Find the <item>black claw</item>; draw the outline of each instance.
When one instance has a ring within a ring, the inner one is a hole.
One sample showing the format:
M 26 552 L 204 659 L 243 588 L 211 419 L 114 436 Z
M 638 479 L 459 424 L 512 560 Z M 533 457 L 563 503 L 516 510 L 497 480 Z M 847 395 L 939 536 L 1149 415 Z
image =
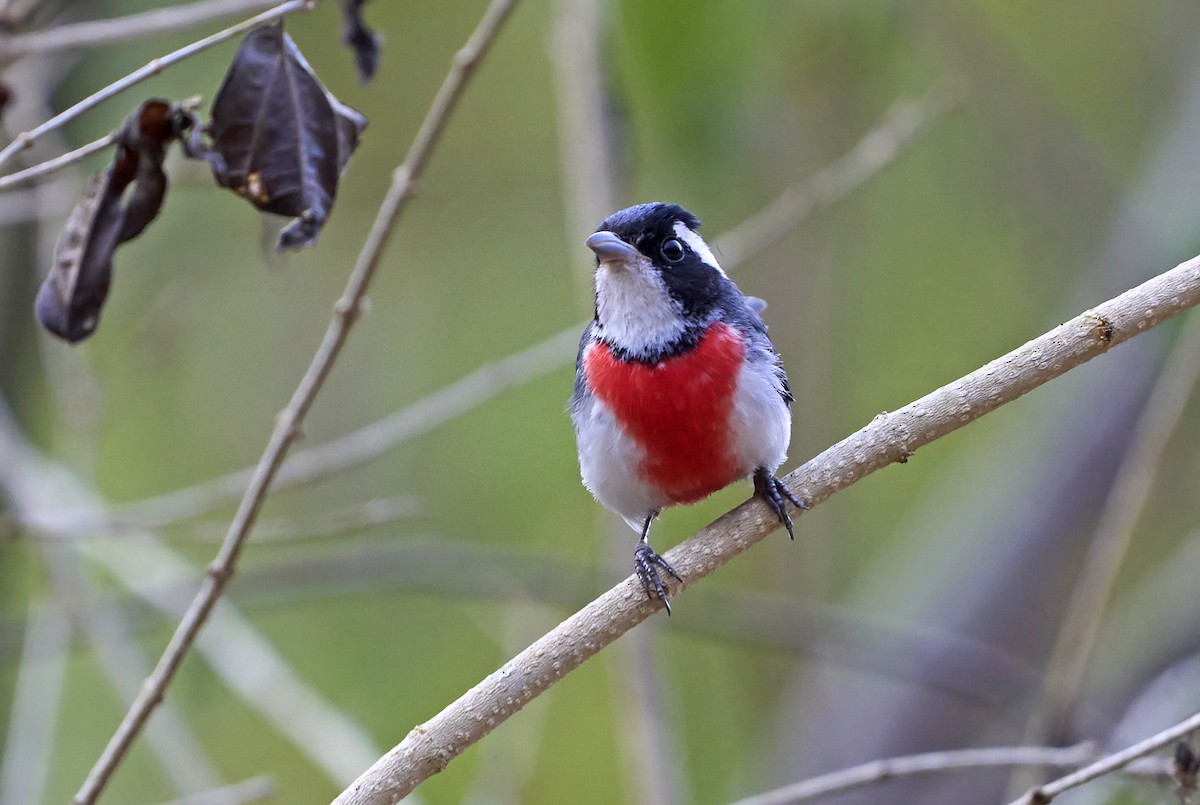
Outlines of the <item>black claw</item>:
M 764 468 L 760 468 L 755 473 L 753 478 L 756 494 L 762 498 L 768 505 L 788 532 L 790 538 L 794 541 L 793 523 L 784 506 L 785 499 L 801 510 L 806 510 L 810 507 L 795 495 L 784 483 Z
M 645 542 L 640 542 L 635 550 L 634 557 L 635 572 L 642 584 L 648 598 L 652 600 L 656 598 L 663 603 L 668 615 L 672 614 L 671 609 L 664 586 L 659 573 L 659 567 L 681 583 L 681 578 L 672 567 Z

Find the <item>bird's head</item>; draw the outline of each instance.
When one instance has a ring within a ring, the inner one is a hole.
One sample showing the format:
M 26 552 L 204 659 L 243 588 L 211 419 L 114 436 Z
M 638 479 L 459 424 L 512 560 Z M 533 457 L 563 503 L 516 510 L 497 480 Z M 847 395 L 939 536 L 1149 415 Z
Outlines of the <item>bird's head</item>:
M 653 355 L 701 329 L 708 323 L 724 294 L 735 292 L 713 253 L 698 233 L 699 219 L 678 205 L 655 202 L 631 207 L 610 215 L 586 242 L 596 255 L 596 320 L 602 338 L 636 356 Z

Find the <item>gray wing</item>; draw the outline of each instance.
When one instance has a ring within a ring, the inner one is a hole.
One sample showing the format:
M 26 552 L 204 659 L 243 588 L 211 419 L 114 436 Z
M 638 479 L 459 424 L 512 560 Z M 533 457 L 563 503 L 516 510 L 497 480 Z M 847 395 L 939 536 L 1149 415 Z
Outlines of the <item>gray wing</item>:
M 573 392 L 569 404 L 569 409 L 573 417 L 580 408 L 590 401 L 591 395 L 584 381 L 582 366 L 583 354 L 586 347 L 592 342 L 595 322 L 591 321 L 587 326 L 582 334 L 577 354 L 575 379 Z
M 750 336 L 751 343 L 749 360 L 768 360 L 777 379 L 780 396 L 789 406 L 794 400 L 782 362 L 768 335 L 768 329 L 760 314 L 767 306 L 766 300 L 756 297 L 743 295 L 733 286 L 733 293 L 725 306 L 726 313 L 730 320 L 742 327 Z

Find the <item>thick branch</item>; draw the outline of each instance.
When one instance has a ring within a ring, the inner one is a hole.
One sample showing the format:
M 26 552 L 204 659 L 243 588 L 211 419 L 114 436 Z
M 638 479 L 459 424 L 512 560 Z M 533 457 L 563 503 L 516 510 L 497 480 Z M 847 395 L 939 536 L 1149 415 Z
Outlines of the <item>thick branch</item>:
M 493 0 L 465 46 L 456 54 L 451 67 L 402 165 L 395 171 L 391 185 L 363 247 L 320 346 L 288 404 L 279 417 L 221 547 L 200 588 L 150 677 L 76 796 L 76 805 L 94 802 L 154 710 L 235 571 L 237 558 L 254 524 L 267 492 L 292 443 L 297 438 L 307 413 L 333 367 L 358 316 L 365 295 L 399 215 L 414 194 L 435 147 L 476 66 L 485 54 L 517 0 Z
M 1008 354 L 894 412 L 881 414 L 865 427 L 786 476 L 790 487 L 813 506 L 886 465 L 906 462 L 916 450 L 1163 321 L 1200 302 L 1200 256 L 1082 314 Z M 337 805 L 378 805 L 397 801 L 574 668 L 655 612 L 661 605 L 645 598 L 632 576 L 592 602 L 477 685 L 429 721 L 415 729 L 336 799 Z M 666 558 L 685 579 L 682 587 L 691 586 L 778 528 L 778 522 L 758 500 L 739 506 L 669 552 Z

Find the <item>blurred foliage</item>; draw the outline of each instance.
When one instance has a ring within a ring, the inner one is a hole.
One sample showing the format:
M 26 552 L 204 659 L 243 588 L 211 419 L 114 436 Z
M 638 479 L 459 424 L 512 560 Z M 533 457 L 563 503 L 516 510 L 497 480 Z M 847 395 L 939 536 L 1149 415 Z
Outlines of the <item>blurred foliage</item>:
M 1199 168 L 1172 150 L 1200 87 L 1200 6 L 1192 2 L 911 2 L 614 0 L 605 45 L 629 203 L 664 198 L 692 208 L 715 236 L 848 150 L 901 97 L 915 97 L 941 77 L 963 81 L 968 99 L 864 187 L 737 269 L 741 288 L 771 301 L 766 317 L 798 394 L 790 469 L 886 410 L 894 409 L 1200 250 Z M 788 647 L 793 623 L 754 624 L 772 639 L 737 641 L 659 617 L 645 625 L 664 703 L 664 730 L 682 771 L 680 800 L 714 804 L 884 753 L 1021 741 L 1031 688 L 992 691 L 1003 705 L 953 697 L 909 676 L 864 667 L 836 647 L 859 636 L 853 624 L 920 628 L 995 644 L 1035 670 L 1045 661 L 1067 590 L 1136 413 L 1176 328 L 1168 327 L 1091 364 L 834 498 L 800 520 L 795 545 L 777 535 L 677 602 L 684 611 L 713 591 L 761 593 L 845 612 L 848 624 L 800 652 Z M 35 335 L 31 293 L 41 275 L 35 226 L 8 226 L 0 243 L 0 388 L 38 446 L 72 467 L 112 503 L 139 500 L 252 463 L 315 348 L 392 172 L 483 3 L 371 3 L 366 16 L 385 39 L 376 82 L 359 87 L 331 2 L 286 26 L 326 85 L 371 120 L 317 248 L 281 258 L 269 252 L 278 227 L 213 187 L 204 167 L 171 161 L 172 193 L 159 221 L 120 254 L 103 327 L 87 345 L 73 350 Z M 387 253 L 365 317 L 309 417 L 304 444 L 317 444 L 396 410 L 485 364 L 539 341 L 581 318 L 575 277 L 590 264 L 581 232 L 566 232 L 550 31 L 559 5 L 538 0 L 520 5 L 468 93 Z M 269 499 L 263 517 L 305 517 L 375 498 L 414 494 L 423 501 L 423 517 L 313 544 L 249 544 L 244 577 L 284 564 L 429 541 L 464 548 L 574 563 L 588 583 L 569 592 L 583 601 L 620 578 L 598 508 L 580 484 L 565 405 L 573 375 L 566 365 L 352 471 Z M 571 611 L 532 571 L 503 594 L 465 594 L 445 563 L 435 574 L 306 581 L 277 573 L 270 591 L 234 581 L 229 593 L 298 673 L 368 731 L 382 751 Z M 594 659 L 419 789 L 422 802 L 644 802 L 627 723 L 629 669 L 611 650 Z M 1176 554 L 1196 540 L 1200 402 L 1194 399 L 1166 454 L 1113 603 L 1114 614 L 1158 594 L 1180 623 L 1154 642 L 1155 620 L 1105 632 L 1076 738 L 1143 737 L 1113 729 L 1155 674 L 1199 649 L 1194 589 L 1157 587 Z M 339 790 L 193 655 L 170 692 L 226 780 L 270 773 L 285 803 L 325 802 Z M 121 706 L 83 639 L 74 643 L 46 803 L 69 800 L 120 717 Z M 46 574 L 29 539 L 0 543 L 0 722 L 6 725 L 27 608 L 47 592 Z M 227 44 L 192 59 L 69 126 L 63 146 L 81 144 L 114 127 L 143 97 L 213 96 L 234 49 Z M 193 30 L 80 53 L 47 103 L 56 110 L 197 35 Z M 837 803 L 999 801 L 1004 775 L 963 775 L 838 799 Z M 140 805 L 175 794 L 142 741 L 116 776 L 105 801 Z M 741 486 L 661 519 L 655 542 L 665 548 L 745 498 Z M 157 658 L 172 628 L 104 579 L 102 589 L 133 611 L 145 654 Z M 164 532 L 199 568 L 215 550 L 182 524 Z M 1169 793 L 1145 784 L 1120 790 L 1120 803 L 1162 801 Z M 159 5 L 143 0 L 95 2 L 107 17 Z M 1200 706 L 1194 687 L 1166 712 L 1180 717 Z M 511 777 L 491 800 L 494 768 Z

